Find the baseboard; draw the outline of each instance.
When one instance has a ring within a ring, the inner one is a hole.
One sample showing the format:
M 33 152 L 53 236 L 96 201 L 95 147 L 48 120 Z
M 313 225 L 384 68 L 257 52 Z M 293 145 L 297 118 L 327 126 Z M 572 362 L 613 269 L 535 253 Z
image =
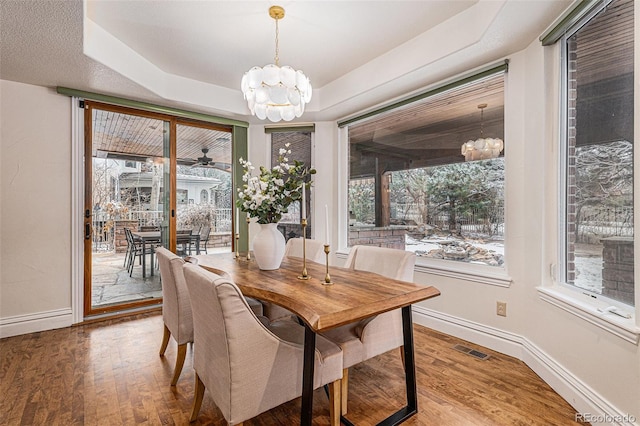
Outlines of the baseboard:
M 15 316 L 4 318 L 0 318 L 0 338 L 3 338 L 30 333 L 66 327 L 73 325 L 73 318 L 71 308 L 61 309 L 41 312 L 32 314 Z
M 639 425 L 634 417 L 622 412 L 533 343 L 524 337 L 489 326 L 450 315 L 419 306 L 413 306 L 413 322 L 446 334 L 454 336 L 516 358 L 521 360 L 548 384 L 579 413 L 591 415 L 592 424 Z

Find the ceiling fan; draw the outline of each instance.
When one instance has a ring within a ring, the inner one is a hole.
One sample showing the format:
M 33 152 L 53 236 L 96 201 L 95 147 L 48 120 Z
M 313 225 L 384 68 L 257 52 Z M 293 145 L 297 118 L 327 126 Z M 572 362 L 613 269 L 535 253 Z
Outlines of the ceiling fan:
M 202 148 L 203 156 L 197 158 L 197 162 L 192 166 L 197 167 L 213 167 L 215 164 L 211 158 L 207 157 L 206 153 L 210 152 L 208 148 Z
M 202 157 L 198 157 L 196 162 L 191 165 L 191 167 L 204 168 L 213 168 L 218 169 L 224 171 L 230 171 L 232 166 L 228 163 L 215 162 L 212 158 L 210 158 L 206 155 L 210 150 L 207 148 L 202 148 L 203 155 Z

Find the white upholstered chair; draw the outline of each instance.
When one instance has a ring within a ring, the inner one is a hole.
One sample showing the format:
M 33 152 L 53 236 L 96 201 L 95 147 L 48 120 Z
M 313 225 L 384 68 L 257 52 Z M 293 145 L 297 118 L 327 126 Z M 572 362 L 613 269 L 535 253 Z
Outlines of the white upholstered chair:
M 306 260 L 318 263 L 324 263 L 325 259 L 324 246 L 322 242 L 312 239 L 306 239 L 305 246 L 306 256 Z M 292 257 L 303 258 L 303 239 L 299 237 L 297 238 L 290 238 L 286 243 L 284 257 Z
M 172 335 L 178 345 L 177 357 L 171 385 L 175 386 L 182 370 L 187 350 L 187 344 L 193 341 L 193 325 L 191 305 L 183 274 L 183 268 L 184 260 L 165 248 L 160 247 L 155 250 L 159 265 L 162 285 L 164 333 L 159 355 L 163 357 Z
M 305 245 L 306 259 L 313 262 L 320 263 L 324 263 L 326 254 L 324 252 L 324 247 L 323 243 L 317 240 L 310 239 L 306 239 Z M 290 319 L 295 315 L 288 310 L 272 303 L 263 301 L 264 314 L 270 321 L 274 321 L 284 319 Z M 299 237 L 297 238 L 290 238 L 286 243 L 284 256 L 287 257 L 303 258 L 303 239 Z
M 237 286 L 227 278 L 221 277 L 195 265 L 186 263 L 184 267 L 184 273 L 193 309 L 194 327 L 194 347 L 195 391 L 191 422 L 196 419 L 200 409 L 206 387 L 229 425 L 238 425 L 245 421 L 301 395 L 302 381 L 304 327 L 290 321 L 280 321 L 266 325 L 258 319 L 249 307 Z M 314 389 L 329 383 L 331 425 L 339 425 L 340 383 L 342 372 L 342 354 L 338 346 L 317 335 L 315 356 Z
M 401 310 L 397 309 L 367 319 L 330 330 L 322 334 L 330 340 L 339 345 L 343 352 L 344 371 L 342 380 L 341 409 L 343 415 L 347 413 L 348 381 L 348 368 L 361 362 L 396 348 L 401 348 L 400 353 L 403 357 L 403 341 L 402 318 Z M 415 261 L 415 254 L 402 250 L 369 246 L 353 246 L 343 267 L 352 269 L 373 272 L 394 279 L 411 282 L 413 278 Z
M 175 386 L 181 373 L 186 356 L 187 344 L 193 342 L 193 325 L 191 305 L 186 286 L 182 267 L 185 260 L 163 247 L 159 247 L 155 250 L 159 265 L 162 285 L 164 333 L 159 356 L 164 356 L 167 346 L 172 335 L 178 346 L 174 374 L 171 381 L 171 386 Z M 255 314 L 261 316 L 263 312 L 262 304 L 254 299 L 248 301 Z M 197 259 L 189 257 L 190 262 L 197 263 Z

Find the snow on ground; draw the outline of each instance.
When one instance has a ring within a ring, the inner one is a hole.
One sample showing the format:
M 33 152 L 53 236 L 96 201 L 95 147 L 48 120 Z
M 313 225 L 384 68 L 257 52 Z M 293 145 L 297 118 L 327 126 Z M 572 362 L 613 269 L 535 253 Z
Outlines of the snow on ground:
M 425 255 L 433 250 L 441 250 L 443 246 L 455 241 L 470 243 L 475 247 L 502 257 L 504 254 L 504 245 L 503 241 L 488 241 L 456 238 L 452 236 L 431 236 L 418 240 L 407 235 L 405 239 L 405 247 L 407 251 L 411 251 L 419 255 Z M 576 253 L 575 261 L 576 275 L 575 286 L 597 293 L 602 293 L 602 256 L 591 253 Z M 481 261 L 477 263 L 487 263 Z

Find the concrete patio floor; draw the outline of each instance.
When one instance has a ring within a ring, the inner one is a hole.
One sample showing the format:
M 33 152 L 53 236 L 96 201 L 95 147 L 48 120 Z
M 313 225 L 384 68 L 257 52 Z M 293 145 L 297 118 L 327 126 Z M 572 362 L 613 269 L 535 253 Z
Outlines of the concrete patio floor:
M 92 306 L 99 307 L 154 298 L 160 298 L 162 294 L 159 269 L 155 268 L 153 277 L 149 275 L 149 267 L 147 263 L 147 276 L 142 278 L 142 267 L 136 260 L 131 278 L 128 272 L 123 266 L 125 253 L 107 252 L 109 253 L 93 253 L 92 260 Z M 207 248 L 208 253 L 230 252 L 230 247 L 220 247 L 218 248 Z

